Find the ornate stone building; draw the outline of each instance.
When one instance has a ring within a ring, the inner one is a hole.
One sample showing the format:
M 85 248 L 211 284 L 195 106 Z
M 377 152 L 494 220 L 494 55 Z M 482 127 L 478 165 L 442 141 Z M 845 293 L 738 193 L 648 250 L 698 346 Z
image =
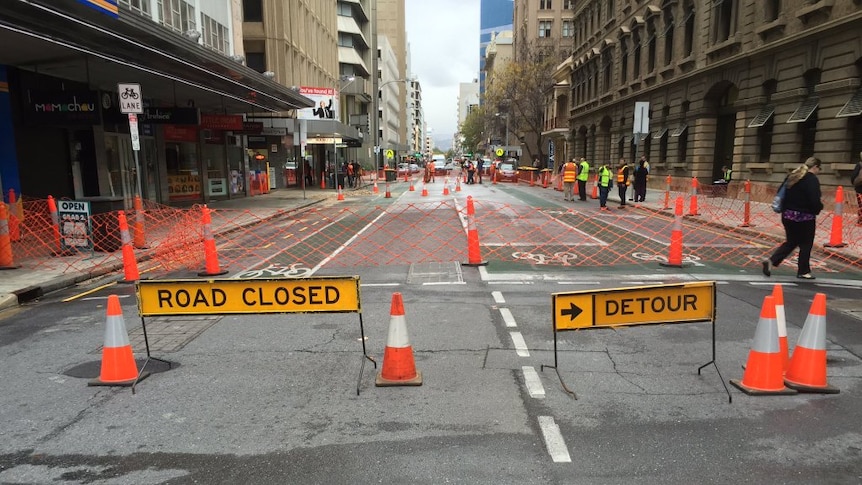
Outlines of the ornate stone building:
M 700 178 L 703 183 L 720 177 L 722 165 L 732 165 L 737 180 L 777 181 L 809 156 L 818 156 L 825 164 L 820 180 L 827 186 L 845 182 L 862 148 L 862 11 L 859 0 L 766 0 L 761 2 L 737 0 L 669 0 L 650 2 L 631 0 L 579 0 L 574 8 L 574 46 L 571 58 L 557 69 L 558 87 L 549 92 L 545 136 L 566 139 L 565 158 L 584 156 L 593 161 L 632 159 L 644 153 L 657 173 Z M 635 102 L 648 102 L 649 132 L 633 135 Z M 561 120 L 569 121 L 564 130 Z

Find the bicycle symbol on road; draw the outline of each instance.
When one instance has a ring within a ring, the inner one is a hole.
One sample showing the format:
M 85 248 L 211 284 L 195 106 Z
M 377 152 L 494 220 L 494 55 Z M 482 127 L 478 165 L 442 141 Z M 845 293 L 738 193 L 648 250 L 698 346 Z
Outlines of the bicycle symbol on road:
M 512 252 L 512 257 L 519 260 L 527 260 L 539 265 L 544 265 L 554 263 L 558 263 L 567 266 L 571 265 L 571 261 L 577 260 L 577 255 L 569 252 L 557 252 L 552 255 L 539 254 L 535 254 L 527 252 Z
M 287 265 L 283 265 L 276 263 L 263 268 L 243 271 L 234 276 L 235 279 L 250 279 L 268 277 L 277 277 L 300 278 L 311 276 L 311 269 L 303 266 L 299 263 Z
M 645 261 L 667 263 L 668 259 L 666 255 L 643 253 L 645 252 L 636 252 L 631 254 L 633 258 Z M 701 258 L 697 256 L 689 254 L 682 254 L 682 263 L 689 263 L 695 266 L 705 267 L 706 265 L 700 262 Z
M 121 94 L 121 98 L 124 99 L 138 99 L 139 95 L 135 90 L 130 87 L 126 87 L 124 91 Z

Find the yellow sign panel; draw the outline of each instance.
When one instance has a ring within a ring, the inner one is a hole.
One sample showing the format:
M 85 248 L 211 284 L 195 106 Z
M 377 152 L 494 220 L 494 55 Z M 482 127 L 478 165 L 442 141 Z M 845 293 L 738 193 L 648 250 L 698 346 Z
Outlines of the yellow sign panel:
M 495 154 L 498 156 L 502 156 L 504 154 L 504 150 L 502 148 L 498 148 L 497 150 L 496 148 Z
M 142 280 L 137 283 L 138 302 L 141 316 L 204 314 L 240 314 L 330 312 L 360 312 L 359 276 L 347 277 L 326 277 L 295 279 L 251 279 L 245 280 L 233 279 L 211 280 Z
M 571 330 L 607 326 L 694 322 L 699 321 L 713 321 L 715 313 L 715 282 L 699 282 L 675 284 L 572 292 L 552 294 L 553 319 L 555 330 Z
M 391 150 L 386 150 L 385 154 L 387 159 L 393 159 L 394 157 L 394 151 L 390 149 Z

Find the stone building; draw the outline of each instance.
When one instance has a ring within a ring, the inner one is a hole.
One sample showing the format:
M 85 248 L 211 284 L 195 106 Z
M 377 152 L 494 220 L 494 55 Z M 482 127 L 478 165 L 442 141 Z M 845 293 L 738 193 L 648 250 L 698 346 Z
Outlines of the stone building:
M 666 0 L 653 3 L 630 0 L 578 1 L 574 8 L 574 46 L 571 58 L 557 70 L 558 85 L 548 96 L 546 136 L 565 136 L 565 157 L 584 157 L 595 162 L 646 155 L 656 173 L 698 178 L 704 183 L 720 177 L 722 165 L 732 165 L 736 180 L 775 182 L 811 155 L 825 162 L 820 181 L 828 186 L 845 182 L 862 149 L 862 13 L 858 0 L 769 0 L 762 2 L 731 0 Z M 639 135 L 634 134 L 635 102 L 648 102 L 649 128 Z M 568 126 L 563 131 L 558 120 L 568 117 Z

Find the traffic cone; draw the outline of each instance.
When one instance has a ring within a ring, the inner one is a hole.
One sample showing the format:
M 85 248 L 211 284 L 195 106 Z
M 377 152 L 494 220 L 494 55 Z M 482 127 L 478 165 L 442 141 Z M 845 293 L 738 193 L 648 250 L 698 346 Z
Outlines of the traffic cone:
M 548 188 L 548 184 L 549 172 L 542 172 L 542 184 L 543 188 Z
M 422 197 L 426 197 L 429 195 L 428 192 L 425 182 L 423 180 L 421 195 Z
M 749 395 L 781 395 L 793 394 L 797 392 L 784 386 L 782 359 L 779 351 L 778 332 L 774 296 L 768 295 L 764 299 L 759 321 L 755 333 L 753 344 L 749 354 L 742 381 L 731 379 L 730 383 Z
M 659 262 L 660 266 L 682 268 L 684 265 L 682 260 L 683 242 L 682 221 L 683 214 L 683 201 L 682 197 L 678 197 L 676 201 L 675 212 L 675 217 L 672 231 L 667 262 Z
M 455 192 L 461 192 L 461 185 L 460 180 L 462 180 L 458 177 L 456 177 L 456 181 Z
M 410 181 L 409 190 L 410 191 L 415 191 L 414 182 L 415 180 L 412 176 L 409 181 Z
M 0 270 L 16 269 L 20 267 L 14 264 L 12 249 L 12 245 L 9 233 L 8 216 L 6 204 L 0 199 Z
M 836 190 L 835 201 L 835 208 L 833 212 L 833 216 L 829 243 L 825 245 L 825 247 L 832 248 L 842 248 L 847 246 L 847 244 L 843 242 L 843 204 L 844 200 L 843 191 L 843 187 L 839 185 Z
M 377 182 L 377 178 L 375 175 L 373 185 L 373 194 L 379 194 L 379 190 Z
M 205 271 L 198 273 L 198 276 L 221 276 L 229 272 L 220 268 L 218 256 L 214 239 L 212 232 L 211 224 L 212 224 L 210 211 L 205 204 L 202 208 L 202 220 L 204 239 L 205 261 Z
M 344 197 L 342 190 L 342 186 L 340 185 L 338 186 L 337 199 L 338 201 L 342 201 L 345 200 Z
M 109 295 L 107 305 L 107 314 L 102 353 L 101 369 L 99 377 L 88 382 L 88 386 L 130 386 L 150 375 L 148 371 L 139 374 L 124 321 L 118 295 Z
M 450 195 L 449 186 L 449 182 L 448 177 L 447 177 L 444 182 L 443 190 L 442 195 L 445 196 Z
M 142 199 L 137 195 L 134 200 L 135 219 L 134 228 L 134 247 L 138 249 L 147 249 L 146 238 L 144 226 L 145 214 L 143 208 Z
M 468 254 L 468 262 L 463 264 L 466 266 L 476 266 L 487 265 L 487 261 L 483 261 L 481 257 L 478 231 L 475 224 L 475 209 L 472 196 L 467 196 L 467 202 Z
M 698 182 L 697 178 L 692 177 L 691 185 L 690 198 L 690 206 L 688 216 L 699 216 L 698 207 L 698 198 L 697 194 Z
M 779 342 L 779 349 L 782 359 L 782 368 L 785 373 L 788 369 L 789 359 L 788 343 L 787 339 L 785 310 L 783 292 L 783 287 L 779 284 L 774 285 L 772 296 L 774 300 L 776 311 L 777 331 Z
M 671 175 L 666 175 L 666 188 L 664 198 L 664 205 L 663 210 L 667 210 L 670 209 L 670 194 L 671 182 L 672 180 Z
M 52 253 L 53 256 L 58 256 L 62 254 L 62 249 L 58 210 L 55 199 L 50 195 L 48 195 L 47 200 L 49 211 L 49 213 L 52 223 L 53 242 L 55 249 Z
M 118 211 L 118 215 L 119 227 L 121 235 L 122 251 L 124 274 L 124 283 L 132 283 L 140 279 L 140 275 L 137 266 L 126 216 L 124 211 Z
M 385 186 L 385 193 L 384 198 L 391 198 L 390 186 L 389 181 L 386 181 Z
M 321 184 L 320 188 L 322 189 L 326 189 L 326 175 L 324 171 L 321 176 Z
M 20 214 L 15 189 L 10 188 L 8 192 L 8 221 L 9 237 L 12 242 L 17 242 L 21 240 L 20 225 Z
M 826 324 L 826 296 L 822 293 L 816 293 L 798 341 L 790 361 L 784 381 L 787 386 L 800 392 L 813 393 L 826 393 L 830 394 L 839 393 L 840 390 L 827 384 L 826 366 L 827 354 L 825 346 Z
M 406 326 L 406 320 L 401 292 L 397 292 L 392 295 L 390 314 L 390 323 L 387 342 L 384 353 L 382 368 L 376 379 L 375 385 L 379 387 L 388 386 L 422 386 L 422 373 L 416 370 L 412 347 L 410 344 Z
M 598 174 L 596 174 L 593 187 L 592 186 L 591 199 L 598 199 Z

